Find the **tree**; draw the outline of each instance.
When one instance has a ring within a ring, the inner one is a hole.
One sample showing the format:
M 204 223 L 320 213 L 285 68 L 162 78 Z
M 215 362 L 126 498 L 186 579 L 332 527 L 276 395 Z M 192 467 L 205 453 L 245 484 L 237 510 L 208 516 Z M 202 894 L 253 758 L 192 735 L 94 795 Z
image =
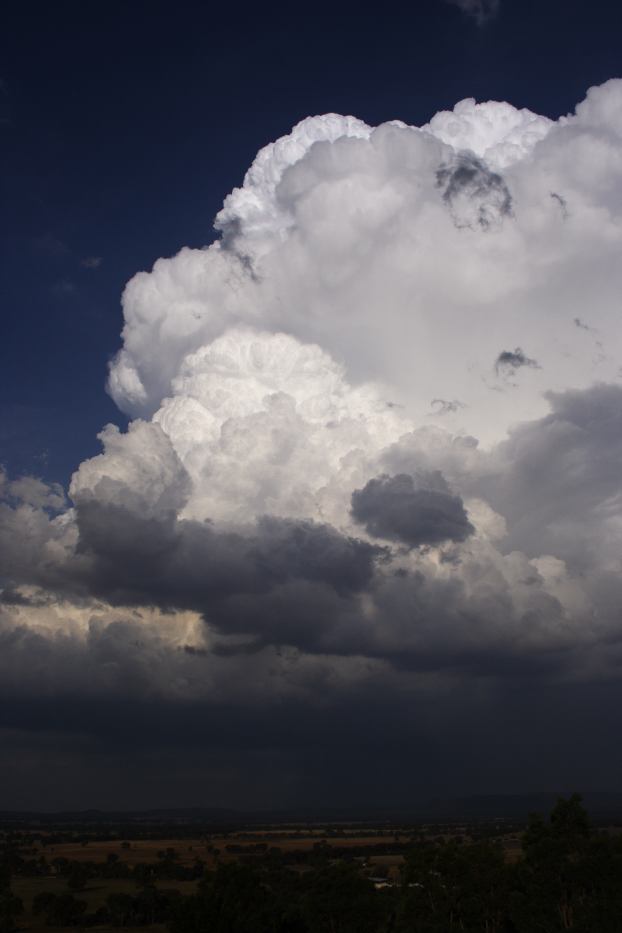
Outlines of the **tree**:
M 77 899 L 70 894 L 63 894 L 57 895 L 47 892 L 42 892 L 33 900 L 33 913 L 37 914 L 42 913 L 46 915 L 46 921 L 48 926 L 73 926 L 78 924 L 85 912 L 87 907 L 86 902 Z
M 20 898 L 16 897 L 13 893 L 10 886 L 11 879 L 10 862 L 8 860 L 0 863 L 0 933 L 11 933 L 15 928 L 15 923 L 16 919 L 23 911 L 23 904 Z
M 128 894 L 119 892 L 108 895 L 106 899 L 106 905 L 110 918 L 111 923 L 115 926 L 126 926 L 132 924 L 134 916 L 134 898 Z
M 552 811 L 548 821 L 538 816 L 532 816 L 523 839 L 523 861 L 516 867 L 514 888 L 510 902 L 510 916 L 518 933 L 531 933 L 535 930 L 558 931 L 572 930 L 584 933 L 619 933 L 622 929 L 622 850 L 619 842 L 600 835 L 592 828 L 579 795 L 575 794 L 568 799 L 560 798 Z
M 483 931 L 487 933 L 496 933 L 504 929 L 505 900 L 507 895 L 508 877 L 501 849 L 488 841 L 465 846 L 452 841 L 446 844 L 420 844 L 409 856 L 404 874 L 404 886 L 397 919 L 398 930 L 416 930 L 421 933 L 449 933 L 453 931 Z
M 310 933 L 373 933 L 378 927 L 386 905 L 388 914 L 390 908 L 386 901 L 367 879 L 361 876 L 357 868 L 349 864 L 341 863 L 336 865 L 318 869 L 303 877 L 304 888 L 301 903 L 301 912 Z
M 67 884 L 70 890 L 78 891 L 84 889 L 90 877 L 90 873 L 87 867 L 84 863 L 74 862 L 70 868 L 67 880 Z
M 249 866 L 232 863 L 220 866 L 199 883 L 199 893 L 194 897 L 184 898 L 173 911 L 169 923 L 169 929 L 174 933 L 203 933 L 208 930 L 212 933 L 276 933 L 279 929 L 279 913 L 274 893 L 264 884 L 260 873 Z
M 11 933 L 15 928 L 15 923 L 17 918 L 23 911 L 23 904 L 20 898 L 16 897 L 12 892 L 9 886 L 0 891 L 0 933 Z

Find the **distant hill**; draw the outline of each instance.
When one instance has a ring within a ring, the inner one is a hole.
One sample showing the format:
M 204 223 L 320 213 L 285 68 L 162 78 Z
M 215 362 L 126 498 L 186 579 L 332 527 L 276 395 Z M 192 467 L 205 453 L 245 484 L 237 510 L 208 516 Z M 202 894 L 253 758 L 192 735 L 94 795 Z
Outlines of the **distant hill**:
M 246 825 L 306 823 L 373 823 L 467 821 L 488 821 L 498 819 L 524 820 L 531 812 L 548 813 L 555 804 L 559 796 L 568 796 L 573 791 L 563 791 L 520 795 L 481 795 L 437 799 L 407 807 L 385 807 L 374 805 L 360 805 L 352 807 L 315 807 L 257 811 L 249 811 L 221 808 L 169 808 L 127 811 L 84 810 L 51 812 L 0 810 L 0 823 L 78 826 L 93 825 L 193 825 L 221 827 Z M 583 803 L 595 821 L 622 820 L 622 792 L 584 793 Z
M 520 819 L 528 817 L 532 812 L 546 814 L 551 810 L 560 796 L 567 797 L 573 794 L 572 790 L 555 792 L 547 792 L 519 795 L 482 795 L 462 797 L 451 799 L 438 799 L 430 802 L 428 809 L 431 818 L 450 818 L 480 820 L 507 819 L 513 818 Z M 622 818 L 622 792 L 582 793 L 583 804 L 594 819 L 615 818 Z

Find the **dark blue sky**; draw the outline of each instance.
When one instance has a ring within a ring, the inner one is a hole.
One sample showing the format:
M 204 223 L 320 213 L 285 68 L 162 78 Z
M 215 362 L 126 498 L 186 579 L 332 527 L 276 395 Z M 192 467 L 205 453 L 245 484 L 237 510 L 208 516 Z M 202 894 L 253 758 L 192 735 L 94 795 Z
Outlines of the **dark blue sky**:
M 119 346 L 121 290 L 131 275 L 185 245 L 202 246 L 212 239 L 212 219 L 229 190 L 239 182 L 257 150 L 306 115 L 330 111 L 351 113 L 372 124 L 396 117 L 417 125 L 464 97 L 503 99 L 554 117 L 573 109 L 589 86 L 622 74 L 622 7 L 616 2 L 563 0 L 501 0 L 498 16 L 483 27 L 443 0 L 376 5 L 365 13 L 361 4 L 228 6 L 153 2 L 125 4 L 13 3 L 3 19 L 0 67 L 2 221 L 0 415 L 0 460 L 13 474 L 28 472 L 65 483 L 79 461 L 99 450 L 96 434 L 107 420 L 123 421 L 104 391 L 107 361 Z M 97 269 L 84 264 L 91 257 L 102 257 Z

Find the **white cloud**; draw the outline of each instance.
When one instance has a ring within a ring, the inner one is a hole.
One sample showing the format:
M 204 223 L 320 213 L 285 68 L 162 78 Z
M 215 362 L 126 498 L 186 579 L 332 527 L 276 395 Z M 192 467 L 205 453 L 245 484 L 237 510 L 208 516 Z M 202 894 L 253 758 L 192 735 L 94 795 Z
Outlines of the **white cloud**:
M 622 97 L 619 82 L 593 90 L 574 116 L 552 122 L 506 104 L 461 102 L 452 113 L 437 114 L 423 130 L 390 123 L 373 130 L 350 118 L 311 118 L 295 129 L 291 137 L 261 151 L 242 188 L 228 198 L 218 220 L 224 239 L 205 250 L 185 250 L 130 281 L 124 296 L 124 347 L 111 369 L 110 392 L 125 411 L 151 416 L 174 390 L 173 383 L 188 357 L 235 327 L 286 333 L 305 343 L 316 343 L 343 365 L 348 382 L 377 381 L 391 385 L 391 397 L 416 423 L 427 416 L 434 398 L 456 398 L 465 406 L 452 413 L 451 427 L 475 434 L 483 443 L 500 439 L 513 421 L 541 416 L 546 410 L 543 392 L 616 378 L 621 337 L 617 309 L 621 273 L 616 259 L 621 239 L 620 204 L 614 188 L 622 162 L 615 102 Z M 511 407 L 494 379 L 494 364 L 501 351 L 523 345 L 540 365 L 513 395 Z M 591 324 L 601 332 L 608 351 L 597 360 L 587 354 L 573 318 L 583 319 L 589 306 Z M 460 161 L 470 149 L 478 163 Z M 565 214 L 552 194 L 564 198 Z M 592 288 L 598 287 L 598 301 L 594 307 Z

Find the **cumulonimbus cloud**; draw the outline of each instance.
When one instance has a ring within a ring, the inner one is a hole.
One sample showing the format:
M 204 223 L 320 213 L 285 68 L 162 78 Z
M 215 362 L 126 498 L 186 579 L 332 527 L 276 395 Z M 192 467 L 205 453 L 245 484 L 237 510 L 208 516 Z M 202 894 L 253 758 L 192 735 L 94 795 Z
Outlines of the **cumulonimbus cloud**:
M 591 89 L 574 114 L 552 121 L 504 103 L 464 101 L 418 128 L 394 121 L 375 128 L 338 114 L 308 119 L 259 153 L 241 187 L 229 194 L 215 224 L 220 236 L 206 250 L 183 250 L 133 278 L 125 289 L 123 344 L 110 369 L 109 392 L 132 420 L 125 434 L 110 425 L 101 432 L 102 453 L 78 466 L 68 493 L 30 478 L 2 481 L 0 548 L 4 576 L 0 628 L 4 652 L 25 675 L 11 689 L 26 690 L 29 658 L 51 655 L 46 691 L 67 680 L 67 666 L 78 665 L 93 676 L 72 676 L 72 690 L 107 696 L 129 680 L 166 701 L 259 700 L 248 678 L 254 661 L 267 703 L 286 695 L 313 705 L 318 681 L 324 698 L 371 682 L 404 693 L 432 672 L 464 682 L 504 671 L 564 683 L 610 678 L 622 659 L 602 647 L 620 640 L 620 418 L 622 187 L 622 81 Z M 585 319 L 599 336 L 602 353 L 586 353 Z M 507 378 L 524 371 L 507 392 Z

